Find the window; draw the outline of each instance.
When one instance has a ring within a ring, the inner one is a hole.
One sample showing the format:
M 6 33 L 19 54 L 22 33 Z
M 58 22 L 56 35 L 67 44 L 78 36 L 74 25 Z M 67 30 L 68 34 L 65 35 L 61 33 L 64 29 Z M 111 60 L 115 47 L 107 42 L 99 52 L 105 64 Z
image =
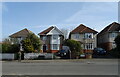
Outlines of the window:
M 114 38 L 118 35 L 115 33 L 111 33 L 111 37 Z
M 93 33 L 85 33 L 84 38 L 93 38 Z
M 46 40 L 47 39 L 46 36 L 43 36 L 43 40 Z
M 110 33 L 109 36 L 110 38 L 114 38 L 119 34 L 115 33 Z
M 91 50 L 92 49 L 93 51 L 93 43 L 87 43 L 84 45 L 84 49 L 87 49 Z
M 59 50 L 59 45 L 57 44 L 52 44 L 51 46 L 52 50 Z
M 53 35 L 53 39 L 56 39 L 54 40 L 58 39 L 58 35 Z
M 79 39 L 80 37 L 80 35 L 79 34 L 75 34 L 74 37 L 75 39 Z
M 112 43 L 112 48 L 115 48 L 116 46 L 115 42 Z

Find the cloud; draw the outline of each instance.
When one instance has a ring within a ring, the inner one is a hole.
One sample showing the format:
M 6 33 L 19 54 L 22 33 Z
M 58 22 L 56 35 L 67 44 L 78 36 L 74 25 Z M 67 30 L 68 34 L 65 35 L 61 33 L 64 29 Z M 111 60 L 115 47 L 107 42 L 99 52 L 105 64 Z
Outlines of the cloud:
M 103 24 L 105 27 L 107 25 L 104 25 L 105 24 L 111 23 L 113 21 L 117 21 L 118 9 L 117 3 L 113 2 L 115 3 L 111 2 L 97 3 L 93 2 L 95 3 L 85 3 L 81 10 L 79 10 L 79 11 L 75 13 L 64 21 L 67 23 L 80 23 L 85 24 L 93 28 L 97 28 L 95 29 L 100 30 L 96 27 L 98 26 L 101 26 L 103 22 Z
M 64 21 L 69 22 L 84 21 L 92 20 L 101 19 L 99 20 L 106 18 L 103 16 L 107 16 L 107 13 L 109 15 L 110 14 L 117 13 L 117 7 L 110 3 L 98 4 L 99 3 L 95 4 L 91 5 L 93 4 L 87 4 L 89 3 L 85 4 L 82 10 L 80 10 L 73 15 Z

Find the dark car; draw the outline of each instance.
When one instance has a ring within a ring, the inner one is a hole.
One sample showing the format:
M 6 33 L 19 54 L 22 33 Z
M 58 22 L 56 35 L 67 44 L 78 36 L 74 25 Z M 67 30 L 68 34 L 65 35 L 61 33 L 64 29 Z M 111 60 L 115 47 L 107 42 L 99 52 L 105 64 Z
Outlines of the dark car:
M 62 59 L 66 59 L 70 58 L 70 50 L 68 46 L 62 46 L 62 48 L 59 52 L 55 53 L 55 55 L 61 57 Z
M 100 55 L 105 55 L 106 53 L 106 51 L 102 48 L 94 48 L 93 53 L 93 54 Z
M 61 50 L 54 55 L 59 56 L 62 58 L 68 57 L 67 56 L 67 54 L 69 53 L 65 52 L 65 50 Z

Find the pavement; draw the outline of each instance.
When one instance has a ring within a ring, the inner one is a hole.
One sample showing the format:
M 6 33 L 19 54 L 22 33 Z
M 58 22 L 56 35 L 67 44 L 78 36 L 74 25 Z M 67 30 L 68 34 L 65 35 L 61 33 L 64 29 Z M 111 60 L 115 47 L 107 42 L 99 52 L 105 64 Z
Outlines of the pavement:
M 118 75 L 118 59 L 72 59 L 70 60 L 23 60 L 20 62 L 16 61 L 18 60 L 12 61 L 2 61 L 2 74 L 5 75 Z

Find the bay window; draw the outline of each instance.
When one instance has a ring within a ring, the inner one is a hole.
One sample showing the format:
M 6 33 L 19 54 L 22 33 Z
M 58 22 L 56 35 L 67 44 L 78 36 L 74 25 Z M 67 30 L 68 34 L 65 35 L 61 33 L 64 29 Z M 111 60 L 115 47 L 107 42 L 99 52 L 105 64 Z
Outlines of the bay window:
M 52 50 L 59 50 L 59 44 L 52 44 L 51 47 Z

